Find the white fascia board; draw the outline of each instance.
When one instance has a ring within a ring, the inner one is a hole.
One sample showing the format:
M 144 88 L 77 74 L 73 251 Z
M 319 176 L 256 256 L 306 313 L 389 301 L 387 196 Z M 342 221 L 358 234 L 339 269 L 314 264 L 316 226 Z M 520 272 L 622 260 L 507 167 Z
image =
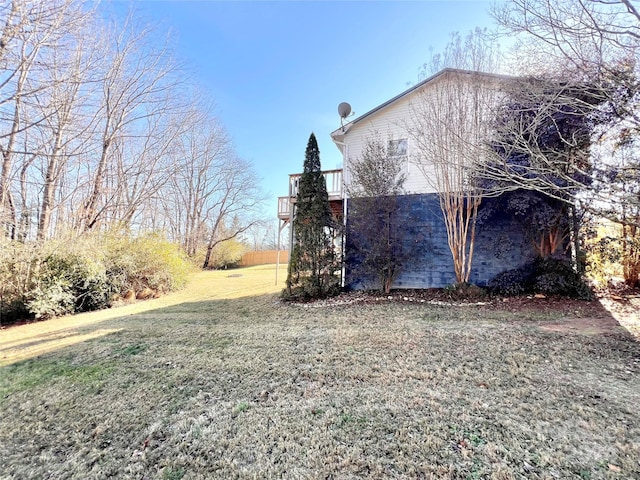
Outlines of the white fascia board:
M 343 138 L 336 138 L 340 135 L 345 135 L 352 126 L 373 114 L 386 107 L 437 79 L 437 78 L 446 74 L 464 75 L 471 76 L 480 76 L 486 78 L 491 78 L 501 80 L 513 80 L 519 78 L 510 75 L 496 74 L 460 69 L 450 68 L 446 68 L 410 87 L 396 96 L 377 106 L 340 128 L 331 133 L 332 138 L 343 141 Z

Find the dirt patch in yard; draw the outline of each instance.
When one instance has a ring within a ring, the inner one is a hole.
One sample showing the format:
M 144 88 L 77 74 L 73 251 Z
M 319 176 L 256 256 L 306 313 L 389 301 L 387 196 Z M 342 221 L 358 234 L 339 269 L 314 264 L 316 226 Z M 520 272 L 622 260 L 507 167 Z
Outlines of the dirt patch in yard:
M 599 318 L 587 317 L 585 318 L 569 318 L 564 320 L 560 323 L 550 324 L 540 324 L 539 328 L 546 331 L 561 332 L 587 335 L 610 334 L 620 334 L 625 332 L 625 329 L 615 320 L 611 318 Z
M 531 312 L 535 312 L 549 316 L 551 320 L 542 322 L 538 325 L 541 330 L 586 335 L 619 335 L 630 334 L 640 341 L 640 321 L 638 317 L 638 312 L 640 305 L 632 306 L 635 301 L 633 296 L 617 299 L 613 299 L 608 296 L 603 296 L 591 301 L 576 300 L 559 297 L 543 298 L 523 297 L 504 299 L 492 302 L 491 308 L 503 309 L 514 314 Z

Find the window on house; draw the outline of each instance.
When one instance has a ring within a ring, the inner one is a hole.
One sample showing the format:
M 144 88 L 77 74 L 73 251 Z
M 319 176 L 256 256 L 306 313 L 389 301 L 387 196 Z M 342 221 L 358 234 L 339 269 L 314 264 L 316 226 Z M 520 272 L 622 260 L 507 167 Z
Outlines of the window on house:
M 405 139 L 389 140 L 388 149 L 388 153 L 391 158 L 395 160 L 401 165 L 401 169 L 400 173 L 406 176 L 405 177 L 409 175 L 408 141 L 405 137 Z
M 405 137 L 405 139 L 391 140 L 390 139 L 388 149 L 389 151 L 389 155 L 393 157 L 406 157 L 408 149 L 408 141 Z

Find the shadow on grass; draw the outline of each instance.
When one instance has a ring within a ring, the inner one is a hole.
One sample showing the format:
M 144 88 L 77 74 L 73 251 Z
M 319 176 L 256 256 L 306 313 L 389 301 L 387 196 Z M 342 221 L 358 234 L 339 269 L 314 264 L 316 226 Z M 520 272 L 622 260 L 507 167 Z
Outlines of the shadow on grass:
M 628 309 L 622 308 L 622 303 L 601 300 L 585 301 L 563 298 L 540 299 L 524 297 L 519 299 L 509 299 L 500 307 L 510 314 L 514 315 L 516 321 L 528 315 L 542 319 L 539 326 L 542 330 L 557 332 L 588 335 L 609 334 L 627 334 L 640 341 L 640 330 L 637 315 Z
M 189 363 L 189 357 L 197 357 L 223 351 L 233 343 L 233 339 L 227 334 L 214 331 L 212 327 L 226 322 L 230 327 L 254 323 L 267 316 L 276 299 L 272 294 L 231 300 L 225 299 L 183 303 L 90 323 L 74 328 L 67 328 L 38 335 L 30 333 L 18 338 L 15 334 L 11 340 L 0 338 L 0 404 L 14 394 L 40 387 L 45 388 L 63 381 L 98 392 L 113 373 L 123 378 L 131 375 L 131 371 L 141 367 L 137 357 L 141 355 L 145 356 L 146 365 L 153 364 L 153 372 L 177 368 L 182 359 Z M 180 368 L 188 374 L 191 367 L 182 364 Z
M 526 460 L 532 478 L 578 478 L 603 478 L 615 468 L 619 478 L 633 478 L 637 470 L 637 416 L 630 406 L 637 404 L 638 344 L 617 337 L 543 331 L 540 327 L 575 319 L 598 318 L 607 325 L 612 318 L 595 303 L 538 301 L 475 306 L 447 306 L 398 300 L 340 305 L 340 298 L 314 306 L 276 306 L 273 294 L 240 299 L 185 302 L 85 326 L 78 334 L 111 328 L 114 332 L 0 369 L 0 454 L 8 475 L 18 478 L 50 475 L 61 478 L 126 477 L 137 467 L 136 477 L 163 478 L 184 474 L 194 478 L 285 477 L 295 470 L 301 478 L 338 476 L 386 478 L 407 478 L 407 471 L 425 478 L 520 478 Z M 609 429 L 613 418 L 623 427 Z
M 87 322 L 74 322 L 70 327 L 66 321 L 56 328 L 56 319 L 45 322 L 16 327 L 8 330 L 9 335 L 0 335 L 0 367 L 36 357 L 104 337 L 136 330 L 142 335 L 148 335 L 151 330 L 160 335 L 171 335 L 190 327 L 213 325 L 223 321 L 241 322 L 248 321 L 260 321 L 263 316 L 273 314 L 277 298 L 274 293 L 252 297 L 187 302 L 116 316 L 118 309 L 85 314 Z M 634 336 L 635 332 L 630 330 L 629 323 L 623 321 L 598 301 L 589 302 L 566 299 L 539 299 L 524 297 L 503 301 L 499 299 L 487 305 L 467 305 L 462 308 L 472 316 L 474 311 L 487 310 L 499 321 L 523 323 L 549 332 L 590 335 L 609 334 Z M 392 298 L 391 303 L 401 302 L 414 309 L 423 309 L 428 316 L 435 316 L 440 319 L 449 318 L 456 321 L 460 305 L 436 305 L 414 301 L 407 301 L 407 297 Z M 316 311 L 342 309 L 347 316 L 348 309 L 372 303 L 386 303 L 366 301 L 346 306 L 338 300 L 333 305 L 329 299 Z M 38 331 L 39 325 L 46 327 L 42 333 Z M 293 310 L 301 307 L 291 306 Z M 66 319 L 79 318 L 80 315 Z
M 188 302 L 116 316 L 118 309 L 91 312 L 75 316 L 18 326 L 8 329 L 0 335 L 0 367 L 48 353 L 136 327 L 152 324 L 163 329 L 180 328 L 190 324 L 197 325 L 216 323 L 221 318 L 232 316 L 239 319 L 251 317 L 256 311 L 274 303 L 276 297 L 271 294 L 252 297 Z M 81 321 L 81 317 L 87 318 L 86 322 Z M 143 304 L 137 304 L 138 309 Z

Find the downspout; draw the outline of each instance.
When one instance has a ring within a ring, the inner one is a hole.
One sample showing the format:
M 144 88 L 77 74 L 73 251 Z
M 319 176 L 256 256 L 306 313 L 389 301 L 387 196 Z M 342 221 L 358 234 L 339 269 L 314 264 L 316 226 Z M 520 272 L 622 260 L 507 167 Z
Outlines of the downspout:
M 276 266 L 275 283 L 276 287 L 278 284 L 278 276 L 280 264 L 280 249 L 281 231 L 280 226 L 279 224 L 278 233 L 277 243 L 276 258 Z M 280 220 L 277 221 L 280 223 Z
M 291 262 L 293 254 L 294 244 L 294 227 L 293 223 L 294 219 L 294 211 L 296 203 L 292 203 L 290 199 L 290 207 L 289 226 L 290 230 L 289 235 L 290 233 L 289 244 L 289 263 Z
M 341 288 L 345 288 L 346 270 L 345 263 L 346 240 L 347 216 L 347 206 L 348 200 L 345 185 L 345 181 L 347 168 L 346 168 L 348 156 L 348 144 L 333 139 L 334 143 L 343 147 L 342 154 L 343 152 L 343 173 L 342 180 L 343 210 L 343 229 L 341 245 L 341 255 L 342 259 L 341 272 Z

